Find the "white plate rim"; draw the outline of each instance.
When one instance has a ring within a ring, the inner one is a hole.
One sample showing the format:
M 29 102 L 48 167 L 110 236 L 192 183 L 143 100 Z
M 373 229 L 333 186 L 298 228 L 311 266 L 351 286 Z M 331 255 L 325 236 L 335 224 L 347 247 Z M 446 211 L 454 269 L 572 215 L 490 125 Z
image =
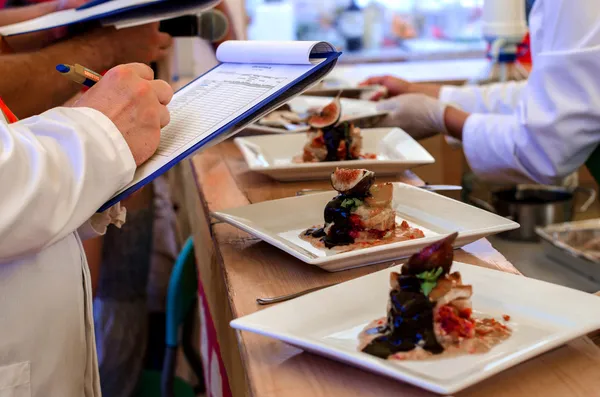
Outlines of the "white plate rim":
M 351 251 L 338 253 L 334 255 L 321 257 L 317 257 L 302 248 L 291 243 L 286 243 L 284 239 L 265 230 L 258 225 L 252 224 L 248 225 L 238 220 L 236 216 L 230 215 L 223 211 L 215 211 L 210 214 L 216 218 L 222 221 L 230 224 L 254 236 L 259 238 L 263 241 L 274 246 L 308 264 L 318 266 L 331 262 L 338 261 L 359 256 L 365 256 L 371 254 L 375 254 L 403 247 L 414 241 L 418 241 L 419 245 L 428 243 L 432 243 L 444 237 L 443 235 L 433 236 L 423 238 L 416 240 L 409 240 L 387 244 L 379 245 Z M 513 221 L 506 219 L 506 224 L 477 229 L 465 232 L 459 232 L 455 246 L 460 246 L 460 242 L 476 236 L 480 236 L 491 235 L 518 228 L 519 224 Z M 423 193 L 434 195 L 439 199 L 449 201 L 457 201 L 430 191 L 423 191 Z M 307 196 L 295 196 L 270 201 L 295 200 L 302 200 L 307 198 Z M 330 197 L 331 192 L 324 192 L 311 194 L 313 197 L 318 195 Z M 414 189 L 420 189 L 420 188 L 400 182 L 393 183 Z M 243 207 L 249 207 L 255 204 L 251 204 Z
M 282 165 L 274 165 L 262 166 L 252 160 L 256 157 L 249 148 L 251 139 L 244 137 L 238 137 L 234 138 L 234 143 L 241 153 L 249 169 L 256 172 L 297 170 L 302 169 L 316 169 L 314 170 L 328 169 L 334 167 L 341 167 L 352 168 L 356 167 L 363 168 L 367 168 L 374 165 L 393 165 L 414 166 L 434 164 L 436 159 L 420 144 L 402 130 L 394 127 L 390 127 L 388 134 L 396 130 L 405 134 L 416 144 L 420 146 L 423 152 L 423 158 L 418 160 L 414 159 L 395 159 L 387 160 L 369 159 L 305 163 L 294 163 Z M 367 135 L 370 129 L 360 129 Z M 276 139 L 285 140 L 284 136 L 290 134 L 286 134 Z M 375 129 L 383 129 L 381 128 L 372 128 Z
M 579 328 L 564 328 L 548 337 L 544 343 L 536 345 L 530 348 L 517 351 L 517 357 L 510 360 L 504 360 L 497 364 L 491 369 L 478 372 L 470 376 L 467 381 L 462 381 L 453 379 L 443 380 L 433 380 L 427 383 L 427 377 L 416 374 L 412 370 L 405 368 L 398 370 L 381 365 L 381 359 L 365 355 L 362 360 L 358 359 L 349 352 L 333 348 L 325 343 L 300 336 L 296 336 L 289 332 L 272 330 L 265 327 L 258 330 L 249 325 L 244 324 L 244 318 L 255 314 L 251 313 L 230 321 L 230 326 L 237 330 L 250 332 L 276 339 L 305 351 L 314 352 L 325 357 L 395 379 L 443 395 L 453 394 L 465 389 L 506 370 L 563 345 L 596 330 L 600 329 L 600 318 L 593 320 Z M 467 264 L 462 262 L 454 261 L 454 263 L 481 271 L 498 272 L 509 277 L 522 277 L 536 283 L 551 285 L 557 288 L 576 291 L 570 288 L 539 280 L 490 268 Z M 304 295 L 325 294 L 330 290 L 340 287 L 347 283 L 354 282 L 362 278 L 385 272 L 399 271 L 400 266 L 385 269 Z M 293 303 L 289 301 L 277 304 L 277 306 Z M 368 363 L 373 363 L 377 368 L 369 367 Z M 403 375 L 403 379 L 396 375 L 399 374 Z M 268 307 L 259 311 L 269 310 Z M 305 296 L 297 298 L 301 300 Z

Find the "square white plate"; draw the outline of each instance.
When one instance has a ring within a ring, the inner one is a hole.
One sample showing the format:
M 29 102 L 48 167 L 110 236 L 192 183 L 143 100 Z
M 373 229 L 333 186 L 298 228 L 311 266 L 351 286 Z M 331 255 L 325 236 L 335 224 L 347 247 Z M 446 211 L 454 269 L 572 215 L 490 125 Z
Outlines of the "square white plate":
M 422 229 L 426 233 L 424 238 L 375 246 L 344 252 L 315 247 L 298 236 L 306 229 L 323 223 L 324 206 L 338 193 L 333 191 L 263 202 L 233 209 L 212 213 L 214 217 L 233 225 L 309 264 L 318 266 L 328 271 L 337 271 L 406 257 L 448 234 L 459 231 L 455 246 L 460 247 L 487 236 L 520 227 L 515 222 L 469 205 L 413 186 L 401 183 L 394 183 L 394 189 L 392 206 L 396 210 L 398 222 L 405 220 L 412 226 Z
M 383 116 L 388 113 L 377 111 L 375 102 L 363 100 L 344 98 L 340 98 L 342 111 L 341 115 L 342 119 L 376 119 Z M 299 113 L 305 113 L 311 108 L 323 107 L 330 103 L 335 98 L 329 97 L 303 96 L 298 96 L 287 102 L 292 111 Z M 257 123 L 253 123 L 245 128 L 243 132 L 247 133 L 270 134 L 295 134 L 296 132 L 281 128 L 264 126 Z
M 461 272 L 464 282 L 473 285 L 473 307 L 475 312 L 498 319 L 505 313 L 511 317 L 509 324 L 513 331 L 511 337 L 484 354 L 458 356 L 424 361 L 388 361 L 357 351 L 357 336 L 367 323 L 385 315 L 389 289 L 389 273 L 400 268 L 384 270 L 280 304 L 232 321 L 232 328 L 253 332 L 278 339 L 307 351 L 403 381 L 440 394 L 454 393 L 524 361 L 561 345 L 575 338 L 600 328 L 600 297 L 552 284 L 520 276 L 455 262 L 453 270 Z
M 279 181 L 290 181 L 324 179 L 328 179 L 330 175 L 337 167 L 354 168 L 366 168 L 381 176 L 396 175 L 408 169 L 421 165 L 430 164 L 435 162 L 434 158 L 416 141 L 400 128 L 376 128 L 374 129 L 362 129 L 363 145 L 362 152 L 376 154 L 377 159 L 368 159 L 345 161 L 302 163 L 293 162 L 294 157 L 300 156 L 307 139 L 307 134 L 267 135 L 235 138 L 234 142 L 243 154 L 250 170 L 265 174 Z

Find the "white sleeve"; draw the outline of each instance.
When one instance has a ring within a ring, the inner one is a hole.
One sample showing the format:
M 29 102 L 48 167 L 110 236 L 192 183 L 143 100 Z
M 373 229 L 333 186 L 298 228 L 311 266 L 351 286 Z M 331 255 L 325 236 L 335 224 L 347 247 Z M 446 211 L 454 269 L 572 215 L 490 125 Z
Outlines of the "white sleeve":
M 516 108 L 520 98 L 527 84 L 526 81 L 512 82 L 490 84 L 478 86 L 479 85 L 452 86 L 446 85 L 441 88 L 439 98 L 442 102 L 457 105 L 466 112 L 473 113 L 486 113 L 509 114 L 513 112 Z
M 584 164 L 587 159 L 600 142 L 600 80 L 597 75 L 600 68 L 600 21 L 597 17 L 597 4 L 591 1 L 580 1 L 575 8 L 564 0 L 538 0 L 534 6 L 530 20 L 532 27 L 532 41 L 537 53 L 533 60 L 533 69 L 528 81 L 528 85 L 513 115 L 491 115 L 473 114 L 468 118 L 463 131 L 463 144 L 468 161 L 474 172 L 492 180 L 517 182 L 530 180 L 547 184 L 555 184 Z
M 34 253 L 72 233 L 94 214 L 98 208 L 116 192 L 132 180 L 135 170 L 135 163 L 126 142 L 112 122 L 100 112 L 87 108 L 57 108 L 10 125 L 0 123 L 0 230 L 0 262 L 24 255 Z

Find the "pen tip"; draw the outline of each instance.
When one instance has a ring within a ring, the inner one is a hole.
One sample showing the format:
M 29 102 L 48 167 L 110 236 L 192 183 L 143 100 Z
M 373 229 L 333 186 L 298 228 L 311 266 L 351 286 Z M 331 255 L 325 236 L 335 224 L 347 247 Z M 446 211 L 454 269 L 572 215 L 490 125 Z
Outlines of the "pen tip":
M 56 70 L 61 73 L 66 73 L 70 71 L 70 69 L 67 65 L 61 64 L 60 64 L 56 66 Z

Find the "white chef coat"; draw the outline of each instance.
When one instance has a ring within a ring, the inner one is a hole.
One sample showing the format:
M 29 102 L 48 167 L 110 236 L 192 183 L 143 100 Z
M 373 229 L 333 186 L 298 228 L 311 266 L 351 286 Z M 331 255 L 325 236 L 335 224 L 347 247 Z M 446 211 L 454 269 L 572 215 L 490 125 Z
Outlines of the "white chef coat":
M 135 163 L 126 143 L 112 122 L 99 112 L 86 108 L 57 108 L 10 125 L 0 122 L 0 397 L 91 397 L 100 396 L 91 305 L 91 288 L 89 271 L 77 230 L 113 194 L 132 180 L 135 168 Z
M 530 15 L 530 31 L 533 69 L 527 82 L 481 88 L 466 87 L 462 88 L 443 87 L 440 99 L 446 102 L 454 102 L 475 113 L 471 114 L 463 128 L 463 145 L 466 157 L 472 170 L 483 179 L 498 182 L 526 182 L 533 181 L 546 184 L 557 184 L 564 177 L 577 170 L 587 159 L 600 142 L 600 26 L 597 0 L 536 0 Z M 489 111 L 494 111 L 502 114 L 482 114 Z

